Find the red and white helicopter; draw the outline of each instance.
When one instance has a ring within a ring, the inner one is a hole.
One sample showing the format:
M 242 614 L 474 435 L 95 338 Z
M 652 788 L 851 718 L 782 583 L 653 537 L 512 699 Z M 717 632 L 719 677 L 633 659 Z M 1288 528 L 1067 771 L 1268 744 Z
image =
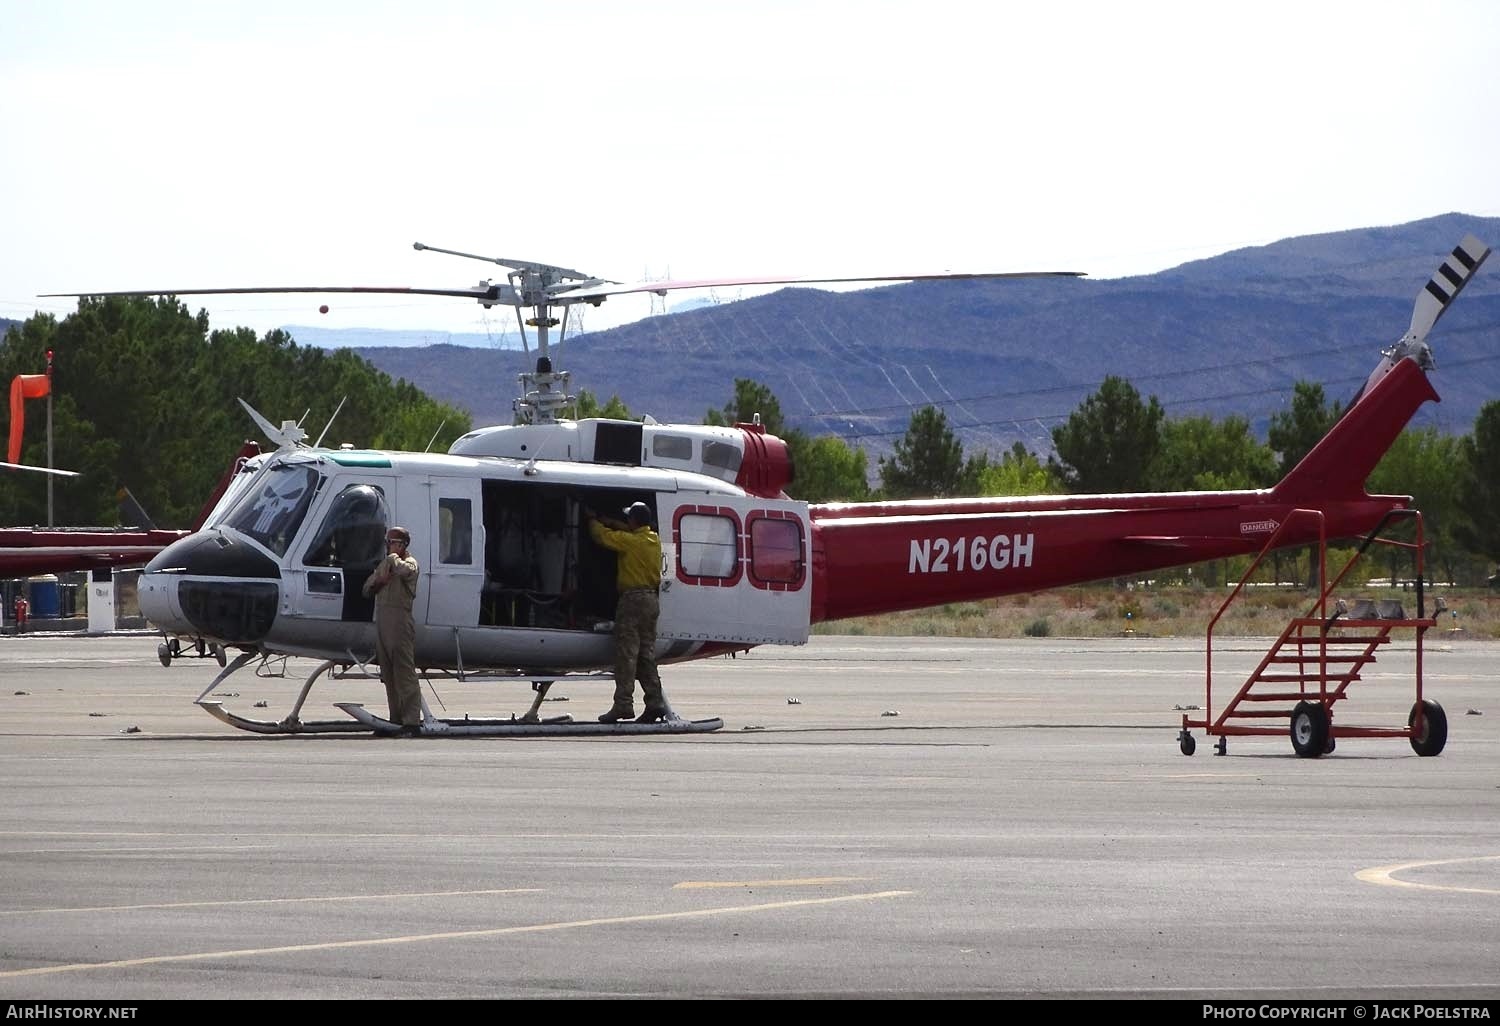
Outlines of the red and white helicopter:
M 245 461 L 198 531 L 166 548 L 146 566 L 138 589 L 142 611 L 162 629 L 240 651 L 196 699 L 207 711 L 233 726 L 261 733 L 388 732 L 395 726 L 354 703 L 337 703 L 345 719 L 304 721 L 303 707 L 319 678 L 369 663 L 375 650 L 372 606 L 359 587 L 382 554 L 387 526 L 406 525 L 422 569 L 416 607 L 416 662 L 426 675 L 493 670 L 498 679 L 532 683 L 536 696 L 527 714 L 501 719 L 435 717 L 424 700 L 424 735 L 689 732 L 718 729 L 718 719 L 609 724 L 538 717 L 545 692 L 557 679 L 604 678 L 612 664 L 613 554 L 592 544 L 581 511 L 645 503 L 654 510 L 663 540 L 658 658 L 664 664 L 771 644 L 802 645 L 814 623 L 1038 590 L 1259 551 L 1275 531 L 1278 547 L 1317 543 L 1318 528 L 1291 524 L 1293 510 L 1319 511 L 1327 538 L 1362 536 L 1410 497 L 1366 494 L 1363 482 L 1421 404 L 1435 399 L 1426 334 L 1490 251 L 1472 235 L 1463 240 L 1418 297 L 1409 332 L 1384 352 L 1357 398 L 1323 440 L 1276 486 L 1262 490 L 948 499 L 810 505 L 785 496 L 793 471 L 786 444 L 754 423 L 725 427 L 558 417 L 568 404 L 568 374 L 552 368 L 548 333 L 575 303 L 598 304 L 611 295 L 725 285 L 968 277 L 1048 277 L 1075 272 L 896 276 L 866 279 L 735 279 L 615 284 L 556 266 L 433 250 L 509 267 L 508 281 L 460 289 L 329 287 L 206 289 L 103 294 L 388 293 L 458 296 L 531 311 L 537 354 L 516 405 L 519 424 L 475 429 L 441 455 L 309 446 L 297 425 L 259 423 L 279 448 Z M 230 712 L 208 695 L 248 664 L 290 654 L 322 660 L 304 682 L 293 709 L 280 720 L 251 719 Z

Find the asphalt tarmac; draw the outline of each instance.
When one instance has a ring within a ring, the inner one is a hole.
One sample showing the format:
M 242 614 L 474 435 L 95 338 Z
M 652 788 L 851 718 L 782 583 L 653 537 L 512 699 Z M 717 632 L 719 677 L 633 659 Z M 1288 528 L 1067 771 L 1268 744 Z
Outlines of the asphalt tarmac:
M 1418 758 L 1405 739 L 1345 739 L 1323 759 L 1296 758 L 1287 737 L 1231 738 L 1222 758 L 1200 731 L 1195 756 L 1181 754 L 1177 737 L 1184 708 L 1206 702 L 1204 644 L 1196 639 L 970 641 L 840 637 L 663 669 L 667 695 L 684 717 L 723 717 L 718 733 L 661 737 L 381 739 L 368 735 L 264 736 L 233 730 L 192 705 L 220 668 L 210 659 L 158 663 L 154 635 L 0 636 L 0 1000 L 516 998 L 1138 998 L 1488 1001 L 1500 997 L 1500 708 L 1494 696 L 1497 646 L 1434 630 L 1425 649 L 1425 694 L 1446 707 L 1451 736 L 1440 757 Z M 1396 646 L 1354 687 L 1336 722 L 1403 727 L 1415 693 L 1410 644 Z M 291 660 L 282 676 L 234 675 L 214 693 L 235 712 L 275 720 L 289 710 L 311 661 Z M 526 686 L 447 682 L 427 696 L 439 715 L 523 713 L 532 698 Z M 303 718 L 340 717 L 333 700 L 384 706 L 378 681 L 320 682 Z M 1214 644 L 1215 699 L 1235 689 L 1265 650 L 1242 639 Z M 557 685 L 542 712 L 591 719 L 609 706 L 606 682 Z

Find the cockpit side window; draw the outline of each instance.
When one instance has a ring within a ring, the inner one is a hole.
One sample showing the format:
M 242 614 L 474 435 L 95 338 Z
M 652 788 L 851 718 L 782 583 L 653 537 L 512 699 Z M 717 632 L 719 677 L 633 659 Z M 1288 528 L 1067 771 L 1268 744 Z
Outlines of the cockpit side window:
M 305 565 L 337 567 L 366 565 L 379 562 L 384 552 L 384 540 L 390 517 L 384 494 L 379 487 L 367 484 L 353 484 L 342 489 L 331 504 L 307 550 Z
M 258 541 L 279 556 L 283 555 L 303 522 L 317 489 L 320 478 L 316 470 L 310 466 L 284 464 L 268 468 L 264 479 L 255 490 L 241 499 L 225 520 L 226 525 Z

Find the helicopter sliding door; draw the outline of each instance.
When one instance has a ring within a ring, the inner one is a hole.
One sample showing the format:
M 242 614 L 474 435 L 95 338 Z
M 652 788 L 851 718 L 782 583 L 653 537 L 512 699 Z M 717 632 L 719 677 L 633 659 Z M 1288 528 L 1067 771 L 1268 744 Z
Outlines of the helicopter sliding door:
M 660 513 L 664 563 L 658 635 L 665 638 L 757 644 L 803 644 L 808 639 L 811 601 L 810 534 L 806 502 L 715 495 L 678 503 L 679 496 L 664 496 Z
M 457 478 L 433 477 L 430 482 L 429 514 L 431 546 L 423 562 L 423 583 L 428 596 L 427 624 L 447 626 L 476 626 L 479 621 L 480 602 L 484 584 L 483 554 L 485 550 L 480 481 L 476 478 Z

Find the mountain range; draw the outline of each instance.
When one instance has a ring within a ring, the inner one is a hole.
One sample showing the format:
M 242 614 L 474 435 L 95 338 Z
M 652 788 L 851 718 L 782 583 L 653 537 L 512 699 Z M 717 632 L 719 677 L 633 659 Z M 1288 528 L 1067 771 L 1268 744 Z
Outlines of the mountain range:
M 1351 399 L 1384 349 L 1407 333 L 1416 296 L 1465 233 L 1500 243 L 1500 219 L 1452 213 L 1409 223 L 1292 238 L 1130 278 L 916 282 L 851 292 L 799 288 L 657 317 L 569 339 L 552 351 L 554 367 L 573 372 L 571 390 L 588 389 L 602 402 L 617 394 L 634 414 L 694 423 L 732 399 L 736 377 L 754 379 L 770 388 L 790 425 L 882 453 L 904 434 L 912 412 L 928 403 L 942 408 L 968 453 L 983 447 L 996 454 L 1018 439 L 1038 454 L 1051 451 L 1050 432 L 1111 374 L 1125 378 L 1145 397 L 1157 396 L 1169 416 L 1246 416 L 1262 439 L 1271 414 L 1288 408 L 1297 380 L 1320 383 L 1329 401 Z M 1470 432 L 1480 405 L 1500 397 L 1500 265 L 1483 267 L 1430 334 L 1441 404 L 1426 406 L 1416 421 L 1455 435 Z M 517 376 L 530 359 L 514 350 L 434 344 L 426 347 L 355 347 L 355 351 L 392 376 L 469 411 L 477 424 L 510 422 Z

